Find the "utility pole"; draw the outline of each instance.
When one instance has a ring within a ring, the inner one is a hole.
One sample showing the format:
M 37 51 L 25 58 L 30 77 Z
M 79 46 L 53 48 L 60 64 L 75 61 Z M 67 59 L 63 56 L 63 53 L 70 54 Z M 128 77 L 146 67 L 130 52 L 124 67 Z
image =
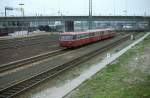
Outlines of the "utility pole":
M 143 25 L 144 29 L 147 29 L 145 25 L 146 23 L 146 19 L 147 13 L 145 9 L 144 14 L 143 19 L 144 17 L 143 23 L 144 27 Z
M 62 31 L 63 32 L 65 32 L 65 24 L 63 18 L 63 13 L 62 10 L 61 12 L 59 8 L 58 15 L 59 17 L 60 15 L 61 19 Z
M 136 24 L 135 15 L 135 11 L 134 13 L 133 20 L 134 24 L 132 25 L 134 25 L 133 28 L 134 26 L 133 31 L 134 33 L 136 30 Z
M 7 15 L 7 11 L 5 6 L 5 18 Z
M 113 7 L 114 13 L 114 17 L 116 14 L 116 3 L 115 5 L 116 1 L 114 0 L 113 1 L 113 5 L 114 9 Z
M 115 5 L 116 1 L 114 0 L 113 1 L 113 5 L 114 13 L 114 17 L 116 14 L 116 6 Z M 112 26 L 115 30 L 116 28 L 116 23 L 118 22 L 114 21 L 113 20 L 113 25 Z
M 21 6 L 20 10 L 22 13 L 22 18 L 21 25 L 22 23 L 21 28 L 22 33 L 24 29 L 23 27 L 24 25 L 23 19 L 24 15 L 24 7 L 23 9 L 24 4 L 22 3 L 20 3 L 19 6 Z
M 92 29 L 92 0 L 89 0 L 89 30 Z
M 21 7 L 22 16 L 24 17 L 24 7 L 23 9 L 24 4 L 21 3 L 19 4 Z

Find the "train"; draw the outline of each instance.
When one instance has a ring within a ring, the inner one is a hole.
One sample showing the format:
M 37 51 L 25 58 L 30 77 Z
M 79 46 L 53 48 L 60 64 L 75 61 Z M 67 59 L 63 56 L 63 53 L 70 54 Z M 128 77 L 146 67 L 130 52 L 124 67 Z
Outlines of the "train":
M 60 34 L 59 43 L 60 47 L 72 48 L 81 46 L 87 44 L 99 41 L 106 39 L 112 38 L 112 37 L 116 36 L 116 32 L 115 29 L 111 28 L 109 28 L 105 29 L 91 30 L 90 30 L 83 32 L 65 32 Z

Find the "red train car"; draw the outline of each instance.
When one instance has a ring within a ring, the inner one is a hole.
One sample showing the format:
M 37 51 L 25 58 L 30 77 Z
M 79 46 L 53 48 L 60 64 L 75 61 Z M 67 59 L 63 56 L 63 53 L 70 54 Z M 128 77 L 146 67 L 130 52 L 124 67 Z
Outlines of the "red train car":
M 69 48 L 76 47 L 90 43 L 106 39 L 114 37 L 116 34 L 114 30 L 115 29 L 110 28 L 108 29 L 103 29 L 95 30 L 91 30 L 84 32 L 69 32 L 61 33 L 60 36 L 59 43 L 61 47 L 65 47 Z

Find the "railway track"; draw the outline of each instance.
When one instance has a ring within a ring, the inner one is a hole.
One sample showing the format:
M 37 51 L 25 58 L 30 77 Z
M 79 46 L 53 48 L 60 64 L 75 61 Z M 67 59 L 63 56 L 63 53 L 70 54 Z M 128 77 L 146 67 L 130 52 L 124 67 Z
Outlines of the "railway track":
M 66 52 L 66 51 L 65 47 L 64 49 L 60 49 L 53 51 L 42 54 L 28 58 L 20 60 L 13 62 L 7 63 L 9 64 L 4 64 L 0 66 L 0 73 L 4 73 L 3 72 L 11 70 L 19 67 L 34 63 L 35 62 L 43 60 L 47 58 L 49 58 L 57 55 L 62 54 Z
M 17 48 L 31 46 L 39 45 L 51 43 L 52 44 L 53 43 L 55 43 L 53 44 L 58 43 L 57 39 L 56 37 L 55 41 L 51 41 L 50 42 L 49 37 L 45 36 L 47 37 L 43 36 L 38 36 L 36 37 L 32 37 L 20 39 L 16 40 L 18 39 L 14 40 L 16 39 L 12 39 L 8 42 L 2 41 L 0 41 L 0 50 L 7 49 Z M 121 34 L 120 32 L 118 35 Z
M 127 35 L 123 37 L 124 38 L 119 39 L 116 41 L 110 42 L 112 43 L 107 43 L 106 45 L 101 48 L 91 52 L 74 60 L 71 61 L 60 66 L 55 66 L 55 68 L 49 70 L 44 72 L 42 72 L 36 75 L 22 81 L 9 87 L 5 88 L 0 91 L 0 98 L 11 98 L 30 88 L 50 78 L 52 78 L 57 75 L 69 68 L 70 68 L 79 64 L 91 58 L 92 57 L 93 57 L 109 49 L 118 45 L 127 40 L 128 40 L 129 36 L 130 35 Z
M 18 48 L 23 47 L 29 46 L 40 45 L 45 44 L 43 43 L 47 44 L 52 43 L 50 44 L 54 43 L 54 44 L 58 42 L 56 41 L 51 42 L 49 41 L 40 41 L 36 42 L 31 42 L 33 43 L 29 42 L 25 43 L 25 42 L 17 44 L 19 43 L 17 43 L 15 44 L 14 42 L 14 45 L 7 44 L 3 45 L 0 45 L 0 48 L 1 50 L 6 49 Z
M 29 38 L 17 39 L 19 40 L 15 39 L 12 39 L 7 42 L 3 41 L 0 41 L 0 48 L 1 50 L 5 49 L 16 48 L 28 46 L 31 46 L 39 44 L 48 43 L 55 43 L 58 41 L 56 40 L 57 38 L 53 41 L 50 41 L 50 37 L 48 36 L 45 37 L 43 36 L 40 37 L 40 36 L 37 37 Z

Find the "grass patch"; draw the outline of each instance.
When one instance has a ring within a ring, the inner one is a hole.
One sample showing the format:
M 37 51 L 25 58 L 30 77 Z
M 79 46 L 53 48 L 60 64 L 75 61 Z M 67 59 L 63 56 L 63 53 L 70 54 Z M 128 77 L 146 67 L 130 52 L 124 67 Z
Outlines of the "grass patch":
M 71 98 L 150 98 L 150 75 L 144 72 L 142 72 L 142 69 L 138 67 L 135 67 L 134 69 L 133 65 L 134 65 L 138 66 L 136 64 L 128 63 L 134 61 L 135 57 L 139 54 L 139 56 L 145 53 L 145 48 L 149 47 L 150 50 L 150 36 L 148 36 L 145 40 L 134 47 L 127 52 L 118 59 L 117 59 L 116 63 L 112 64 L 109 65 L 94 76 L 90 79 L 88 80 L 84 83 L 75 91 L 68 97 Z M 148 66 L 150 69 L 149 65 L 142 65 L 144 66 Z M 149 71 L 147 68 L 146 71 Z

